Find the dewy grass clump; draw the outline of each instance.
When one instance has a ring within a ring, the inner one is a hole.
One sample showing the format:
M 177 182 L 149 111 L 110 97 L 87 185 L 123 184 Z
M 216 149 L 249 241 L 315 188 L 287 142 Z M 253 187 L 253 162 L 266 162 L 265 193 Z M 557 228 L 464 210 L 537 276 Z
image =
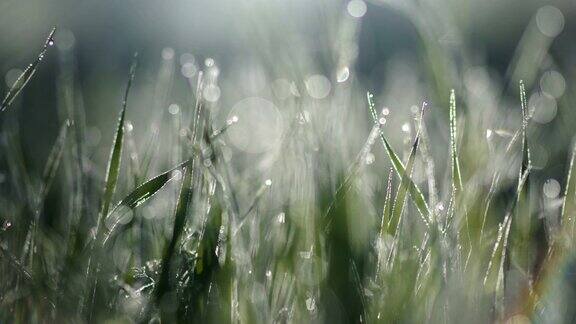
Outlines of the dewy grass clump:
M 0 322 L 284 323 L 511 322 L 572 322 L 576 314 L 572 306 L 576 291 L 573 277 L 576 212 L 575 155 L 571 85 L 560 72 L 550 47 L 559 33 L 548 20 L 559 13 L 548 7 L 539 11 L 522 38 L 503 84 L 467 50 L 453 51 L 435 38 L 458 29 L 449 24 L 431 24 L 424 3 L 390 1 L 397 14 L 409 17 L 421 40 L 418 56 L 425 70 L 417 83 L 407 66 L 389 75 L 383 91 L 367 91 L 355 72 L 358 29 L 362 18 L 371 7 L 359 0 L 353 0 L 339 10 L 326 10 L 329 38 L 335 41 L 328 51 L 332 64 L 315 64 L 307 47 L 274 56 L 274 48 L 260 43 L 264 64 L 253 79 L 265 74 L 276 81 L 239 84 L 212 57 L 202 61 L 187 52 L 177 59 L 175 49 L 163 49 L 156 81 L 152 86 L 149 70 L 156 64 L 145 51 L 134 57 L 125 83 L 113 84 L 124 95 L 112 114 L 102 114 L 114 130 L 97 145 L 83 104 L 66 96 L 82 90 L 74 81 L 72 60 L 50 60 L 60 71 L 57 96 L 64 107 L 59 112 L 61 127 L 45 160 L 43 171 L 37 173 L 28 163 L 18 124 L 28 85 L 46 56 L 70 57 L 74 48 L 57 48 L 58 34 L 53 28 L 40 54 L 7 91 L 0 110 Z M 552 100 L 559 117 L 553 126 L 541 122 L 550 118 L 539 110 Z M 97 150 L 108 152 L 106 162 L 99 165 Z M 48 136 L 39 128 L 37 136 Z

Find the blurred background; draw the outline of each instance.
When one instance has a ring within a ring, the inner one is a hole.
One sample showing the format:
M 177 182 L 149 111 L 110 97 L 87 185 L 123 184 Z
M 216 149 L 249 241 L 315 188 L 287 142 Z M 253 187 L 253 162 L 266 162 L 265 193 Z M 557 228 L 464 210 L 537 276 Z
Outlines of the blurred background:
M 574 43 L 576 6 L 572 1 L 517 0 L 503 1 L 490 0 L 366 1 L 235 1 L 175 0 L 168 3 L 147 0 L 131 1 L 27 1 L 5 0 L 0 5 L 0 90 L 5 92 L 18 75 L 37 54 L 44 38 L 52 26 L 58 26 L 56 50 L 49 54 L 35 77 L 28 86 L 14 117 L 20 121 L 26 154 L 35 158 L 28 159 L 34 168 L 42 165 L 59 124 L 56 112 L 59 101 L 57 97 L 58 78 L 67 73 L 73 73 L 74 102 L 83 104 L 94 147 L 102 150 L 94 155 L 97 162 L 106 156 L 106 146 L 96 145 L 101 142 L 109 143 L 127 72 L 133 52 L 139 51 L 143 60 L 129 118 L 141 121 L 147 115 L 138 113 L 166 109 L 173 103 L 183 106 L 188 97 L 183 91 L 166 89 L 167 99 L 153 100 L 153 89 L 164 61 L 175 61 L 174 67 L 168 67 L 175 81 L 170 87 L 182 87 L 183 80 L 193 78 L 208 57 L 215 60 L 222 83 L 214 101 L 227 113 L 237 102 L 246 97 L 271 95 L 271 88 L 315 75 L 320 85 L 333 92 L 339 78 L 386 97 L 381 104 L 402 112 L 426 100 L 446 111 L 448 88 L 463 88 L 485 77 L 495 91 L 507 92 L 510 84 L 515 84 L 521 76 L 535 82 L 543 76 L 524 67 L 542 62 L 538 72 L 554 69 L 563 73 L 546 77 L 550 84 L 563 83 L 567 75 L 575 74 L 574 54 L 576 47 Z M 554 112 L 542 117 L 556 126 Z M 541 105 L 555 106 L 547 99 L 535 100 Z M 430 81 L 435 81 L 436 89 L 429 87 Z M 527 53 L 522 59 L 518 57 L 520 52 Z

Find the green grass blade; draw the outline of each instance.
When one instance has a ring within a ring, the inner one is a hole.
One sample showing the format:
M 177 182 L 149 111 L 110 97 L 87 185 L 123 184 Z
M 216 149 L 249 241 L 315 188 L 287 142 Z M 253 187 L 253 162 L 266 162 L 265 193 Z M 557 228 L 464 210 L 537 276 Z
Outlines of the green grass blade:
M 102 244 L 105 244 L 113 234 L 124 214 L 128 213 L 145 202 L 153 196 L 167 184 L 175 178 L 175 170 L 185 167 L 191 162 L 189 161 L 185 161 L 147 181 L 140 185 L 120 201 L 110 212 L 106 218 L 112 218 L 116 220 L 108 230 L 106 233 Z
M 99 233 L 101 233 L 104 218 L 108 213 L 116 187 L 120 171 L 124 134 L 124 123 L 128 97 L 132 83 L 134 78 L 137 65 L 137 54 L 135 54 L 134 61 L 130 69 L 129 79 L 123 99 L 122 106 L 111 151 L 106 172 L 104 192 L 100 209 L 97 228 Z
M 521 175 L 531 168 L 531 163 L 530 154 L 527 137 L 528 115 L 528 111 L 526 95 L 525 86 L 523 81 L 521 79 L 520 84 L 520 93 L 522 113 L 522 152 L 523 156 L 522 158 L 522 162 Z
M 24 71 L 11 87 L 2 102 L 0 106 L 0 113 L 9 107 L 31 79 L 35 73 L 39 65 L 42 61 L 49 47 L 55 43 L 53 38 L 56 31 L 56 27 L 54 27 L 49 34 L 46 40 L 42 49 L 37 57 Z
M 393 171 L 391 168 L 388 176 L 384 206 L 382 214 L 382 218 L 379 233 L 380 244 L 378 248 L 376 271 L 376 278 L 380 277 L 380 273 L 384 259 L 385 255 L 384 243 L 385 241 L 386 229 L 388 222 L 391 218 L 392 204 L 391 198 L 392 190 L 392 179 Z
M 561 223 L 564 233 L 568 235 L 568 238 L 572 243 L 574 231 L 574 220 L 576 213 L 576 183 L 573 178 L 576 168 L 575 160 L 576 156 L 576 143 L 575 143 L 572 151 L 570 161 L 569 168 L 567 176 L 566 185 L 563 202 L 561 213 Z
M 462 192 L 462 182 L 456 142 L 457 138 L 457 134 L 456 103 L 456 99 L 455 92 L 452 88 L 450 95 L 450 140 L 451 156 L 452 178 L 452 185 L 454 189 L 458 192 Z
M 380 138 L 387 153 L 391 161 L 395 171 L 401 179 L 405 173 L 405 169 L 403 164 L 385 137 L 381 129 L 381 128 L 372 98 L 372 93 L 367 93 L 368 100 L 368 104 L 374 123 L 379 127 Z M 429 224 L 430 212 L 424 196 L 418 187 L 413 182 L 409 177 L 407 180 L 408 190 L 417 208 L 426 224 Z
M 193 164 L 192 164 L 184 168 L 184 174 L 174 214 L 174 222 L 172 236 L 163 256 L 161 263 L 161 270 L 157 285 L 156 285 L 154 294 L 155 302 L 159 305 L 163 296 L 170 290 L 170 286 L 169 282 L 171 269 L 171 263 L 176 250 L 176 247 L 183 231 L 190 201 L 192 200 L 192 174 Z
M 386 228 L 386 232 L 393 236 L 394 236 L 399 226 L 401 221 L 401 217 L 404 209 L 406 198 L 409 188 L 409 183 L 411 182 L 410 175 L 412 171 L 414 166 L 417 149 L 418 147 L 419 137 L 417 136 L 413 144 L 406 167 L 402 175 L 401 180 L 394 202 L 391 216 L 387 224 Z

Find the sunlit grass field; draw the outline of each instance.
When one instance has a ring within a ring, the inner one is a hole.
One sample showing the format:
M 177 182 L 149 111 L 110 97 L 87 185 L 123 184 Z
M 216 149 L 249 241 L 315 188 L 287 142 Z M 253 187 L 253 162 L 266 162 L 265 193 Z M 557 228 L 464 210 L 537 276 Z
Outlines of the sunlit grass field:
M 428 1 L 386 1 L 389 8 L 412 24 L 419 41 L 416 52 L 393 59 L 383 76 L 386 86 L 361 81 L 357 72 L 359 30 L 369 7 L 363 0 L 354 0 L 323 11 L 326 33 L 318 35 L 321 51 L 298 38 L 298 33 L 267 16 L 255 22 L 258 59 L 226 71 L 215 58 L 170 47 L 155 52 L 135 51 L 130 64 L 122 68 L 123 81 L 103 86 L 114 91 L 116 107 L 106 107 L 96 119 L 83 100 L 94 102 L 94 95 L 82 94 L 74 58 L 74 34 L 57 26 L 29 46 L 38 54 L 26 67 L 6 73 L 7 88 L 0 109 L 0 323 L 175 323 L 542 323 L 570 323 L 576 321 L 575 235 L 576 187 L 573 141 L 575 133 L 574 69 L 563 70 L 562 54 L 550 51 L 566 24 L 562 10 L 547 4 L 534 11 L 504 73 L 497 73 L 460 33 L 456 21 L 435 19 L 436 10 L 447 10 Z M 19 125 L 29 117 L 20 113 L 37 72 L 52 66 L 58 71 L 53 87 L 60 130 L 38 128 L 26 135 Z M 50 139 L 51 147 L 32 157 L 21 138 Z M 283 41 L 291 45 L 278 53 L 277 49 Z

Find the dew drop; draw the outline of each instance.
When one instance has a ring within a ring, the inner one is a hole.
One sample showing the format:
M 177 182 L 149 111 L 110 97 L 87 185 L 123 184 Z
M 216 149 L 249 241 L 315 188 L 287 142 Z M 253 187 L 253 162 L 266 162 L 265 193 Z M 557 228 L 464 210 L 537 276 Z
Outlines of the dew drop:
M 312 297 L 310 297 L 306 299 L 306 306 L 307 310 L 311 312 L 315 312 L 316 308 L 316 302 L 314 298 Z
M 351 0 L 347 5 L 347 11 L 352 17 L 357 18 L 363 17 L 366 13 L 367 9 L 367 6 L 365 2 L 361 0 Z
M 368 165 L 369 165 L 373 164 L 375 160 L 375 155 L 371 152 L 367 154 L 365 159 L 365 163 Z
M 168 108 L 168 112 L 172 115 L 175 115 L 179 113 L 180 109 L 179 105 L 172 103 L 174 104 L 170 104 Z
M 401 129 L 402 131 L 407 133 L 410 132 L 410 125 L 408 123 L 404 123 L 401 127 Z
M 278 223 L 283 224 L 285 223 L 285 214 L 286 213 L 282 212 L 281 213 L 277 215 L 277 219 Z
M 553 199 L 557 197 L 560 193 L 561 189 L 559 182 L 556 180 L 551 178 L 551 179 L 546 180 L 543 186 L 543 190 L 544 194 L 547 198 Z

